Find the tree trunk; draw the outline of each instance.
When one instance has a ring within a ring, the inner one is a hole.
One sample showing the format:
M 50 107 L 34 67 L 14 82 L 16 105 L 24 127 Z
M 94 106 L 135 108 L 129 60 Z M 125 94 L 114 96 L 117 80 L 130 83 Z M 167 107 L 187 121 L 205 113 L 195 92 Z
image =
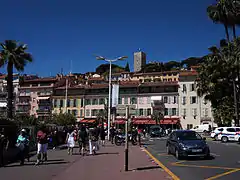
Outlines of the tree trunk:
M 234 40 L 236 40 L 237 36 L 236 35 L 236 29 L 235 25 L 232 27 L 233 35 Z
M 7 101 L 7 117 L 11 119 L 13 118 L 13 65 L 10 61 L 7 66 L 7 74 L 8 72 L 7 79 L 7 96 L 8 94 Z
M 226 36 L 228 44 L 230 40 L 229 36 L 228 27 L 225 23 L 224 25 Z

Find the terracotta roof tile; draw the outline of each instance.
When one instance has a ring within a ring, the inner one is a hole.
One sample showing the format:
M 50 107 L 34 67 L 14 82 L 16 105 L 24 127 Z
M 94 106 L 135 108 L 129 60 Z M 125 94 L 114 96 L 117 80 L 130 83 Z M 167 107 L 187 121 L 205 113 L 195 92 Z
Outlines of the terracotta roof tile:
M 55 78 L 50 77 L 52 78 L 48 77 L 45 77 L 47 78 L 40 78 L 29 80 L 24 80 L 24 83 L 38 82 L 55 82 L 58 80 Z
M 138 76 L 151 75 L 157 75 L 168 74 L 179 73 L 179 70 L 174 70 L 172 71 L 155 72 L 143 73 L 135 73 L 134 76 Z
M 196 71 L 184 71 L 180 72 L 180 77 L 183 76 L 197 76 L 198 74 L 198 72 Z
M 169 81 L 165 82 L 146 82 L 141 84 L 141 86 L 178 86 L 178 81 Z

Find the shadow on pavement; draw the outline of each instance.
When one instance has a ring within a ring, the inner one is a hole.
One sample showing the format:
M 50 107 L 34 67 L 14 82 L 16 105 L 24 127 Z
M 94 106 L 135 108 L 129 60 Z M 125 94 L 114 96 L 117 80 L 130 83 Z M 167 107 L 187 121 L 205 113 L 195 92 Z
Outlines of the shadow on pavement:
M 157 166 L 150 166 L 146 167 L 142 167 L 133 169 L 130 171 L 141 171 L 146 170 L 157 169 L 161 169 L 161 167 Z
M 206 161 L 213 160 L 216 158 L 213 156 L 211 156 L 207 158 L 195 157 L 189 157 L 185 160 L 191 161 L 204 160 Z
M 55 162 L 64 161 L 64 159 L 51 159 L 46 162 Z M 28 162 L 36 162 L 36 160 L 31 160 Z
M 98 155 L 106 155 L 110 154 L 111 155 L 115 155 L 119 154 L 119 152 L 107 153 L 109 152 L 103 153 L 99 153 L 101 152 L 97 153 L 96 152 L 95 156 Z
M 37 166 L 45 165 L 49 165 L 62 164 L 66 164 L 70 162 L 59 160 L 51 160 L 46 162 L 45 162 Z M 33 161 L 30 162 L 32 163 L 26 163 L 23 165 L 18 164 L 20 163 L 17 164 L 7 165 L 3 167 L 7 168 L 14 167 L 29 166 L 35 166 L 35 162 Z

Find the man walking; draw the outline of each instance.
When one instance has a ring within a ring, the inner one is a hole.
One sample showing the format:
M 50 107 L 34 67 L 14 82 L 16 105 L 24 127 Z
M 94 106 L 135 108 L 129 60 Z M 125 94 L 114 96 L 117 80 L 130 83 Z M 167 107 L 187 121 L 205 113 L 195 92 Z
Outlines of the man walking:
M 116 134 L 116 131 L 113 125 L 110 129 L 110 139 L 112 144 L 114 144 L 114 138 Z

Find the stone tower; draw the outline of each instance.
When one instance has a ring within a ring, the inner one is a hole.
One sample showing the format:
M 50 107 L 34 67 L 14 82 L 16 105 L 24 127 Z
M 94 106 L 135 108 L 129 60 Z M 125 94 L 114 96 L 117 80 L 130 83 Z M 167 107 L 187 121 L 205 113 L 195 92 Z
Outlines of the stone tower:
M 134 72 L 139 72 L 142 68 L 142 67 L 146 65 L 146 54 L 144 52 L 140 51 L 136 52 L 134 52 Z

